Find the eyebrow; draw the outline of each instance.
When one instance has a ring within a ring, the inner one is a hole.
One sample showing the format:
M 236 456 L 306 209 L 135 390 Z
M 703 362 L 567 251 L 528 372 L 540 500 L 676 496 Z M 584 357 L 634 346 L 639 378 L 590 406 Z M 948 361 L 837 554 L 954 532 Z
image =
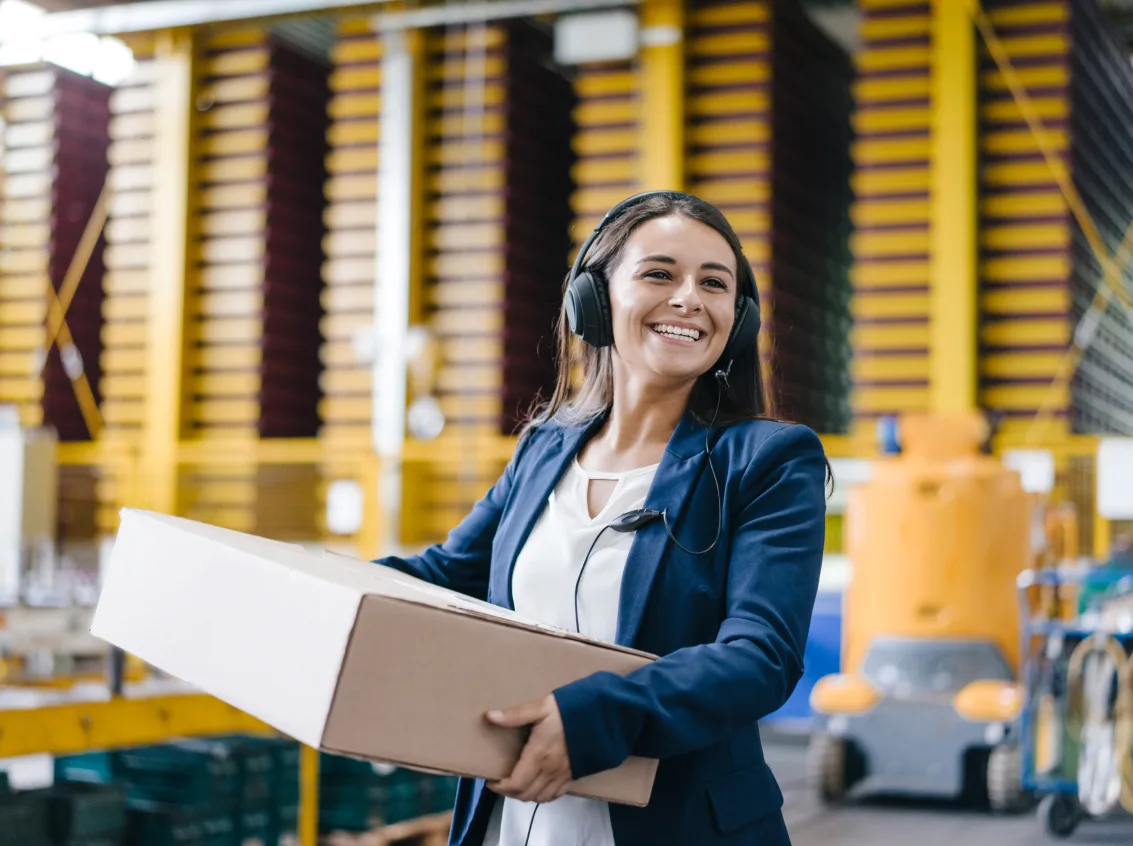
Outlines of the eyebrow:
M 677 263 L 675 259 L 669 256 L 657 254 L 644 257 L 638 264 L 643 264 L 653 262 L 674 265 Z M 701 265 L 702 269 L 721 271 L 726 273 L 734 278 L 734 274 L 732 270 L 725 265 L 715 262 L 706 262 Z

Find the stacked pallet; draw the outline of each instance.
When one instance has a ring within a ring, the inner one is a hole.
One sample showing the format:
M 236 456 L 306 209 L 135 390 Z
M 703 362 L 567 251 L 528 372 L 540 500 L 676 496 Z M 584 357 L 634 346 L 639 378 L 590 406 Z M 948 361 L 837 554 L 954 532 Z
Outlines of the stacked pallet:
M 381 41 L 366 18 L 346 18 L 338 23 L 338 38 L 331 51 L 330 89 L 326 196 L 321 330 L 324 340 L 320 353 L 322 367 L 321 436 L 345 455 L 351 445 L 369 446 L 371 438 L 375 305 L 374 296 L 377 273 L 377 238 Z M 320 467 L 319 513 L 324 513 L 328 487 L 345 478 L 354 476 L 358 467 L 338 462 Z
M 24 425 L 52 425 L 64 442 L 90 438 L 70 377 L 84 371 L 96 402 L 99 395 L 102 288 L 102 241 L 97 244 L 71 300 L 66 319 L 74 345 L 65 365 L 57 344 L 43 351 L 50 288 L 58 292 L 106 179 L 109 111 L 109 88 L 92 80 L 48 64 L 9 73 L 4 82 L 5 152 L 0 166 L 3 170 L 3 204 L 0 208 L 0 403 L 16 405 Z
M 429 31 L 425 43 L 426 91 L 425 125 L 424 294 L 426 318 L 438 342 L 436 395 L 447 421 L 447 432 L 465 440 L 465 460 L 454 466 L 420 466 L 415 478 L 406 480 L 418 513 L 405 527 L 407 540 L 442 539 L 495 480 L 499 469 L 474 460 L 478 446 L 499 435 L 502 410 L 505 308 L 502 284 L 507 263 L 507 164 L 505 107 L 508 92 L 507 27 L 494 25 Z
M 1109 250 L 1115 251 L 1133 225 L 1133 74 L 1122 38 L 1118 38 L 1096 4 L 1072 3 L 1070 7 L 1071 69 L 1071 153 L 1075 182 Z M 1130 319 L 1116 306 L 1109 307 L 1098 326 L 1097 333 L 1077 371 L 1071 389 L 1071 426 L 1075 432 L 1133 434 L 1133 334 L 1130 330 Z M 1079 321 L 1098 287 L 1104 283 L 1103 269 L 1091 252 L 1082 232 L 1075 226 L 1072 251 L 1074 269 L 1069 283 L 1072 318 Z M 1127 290 L 1133 272 L 1126 271 L 1123 281 Z
M 204 45 L 197 101 L 201 113 L 195 148 L 195 235 L 187 294 L 188 340 L 186 430 L 199 437 L 312 437 L 317 433 L 320 276 L 327 92 L 325 68 L 258 30 L 213 35 Z M 259 467 L 250 463 L 191 470 L 187 513 L 195 519 L 270 536 L 313 536 L 315 468 Z M 285 489 L 310 491 L 309 495 L 262 500 Z
M 332 441 L 352 441 L 368 445 L 371 437 L 372 383 L 371 364 L 374 318 L 374 291 L 377 272 L 377 205 L 381 43 L 365 18 L 341 22 L 338 41 L 332 51 L 329 145 L 324 248 L 325 252 L 322 333 L 325 339 L 321 354 L 323 369 L 322 436 Z
M 503 25 L 429 32 L 426 42 L 427 81 L 425 143 L 426 188 L 425 225 L 425 302 L 430 322 L 439 340 L 437 396 L 449 426 L 471 436 L 494 437 L 500 430 L 504 317 L 502 282 L 506 264 L 507 181 L 507 163 L 505 109 L 508 94 L 507 31 Z
M 1037 142 L 1005 81 L 984 45 L 981 58 L 980 151 L 980 249 L 980 403 L 1005 413 L 1004 431 L 1027 425 L 1047 398 L 1053 399 L 1052 416 L 1065 428 L 1069 406 L 1069 390 L 1052 396 L 1051 385 L 1070 340 L 1068 277 L 1071 273 L 1072 227 L 1069 210 Z M 989 9 L 990 18 L 1047 131 L 1054 150 L 1064 161 L 1070 150 L 1070 46 L 1067 36 L 1069 4 L 1057 2 L 999 2 Z
M 769 343 L 775 311 L 771 290 L 771 114 L 770 5 L 764 0 L 737 2 L 698 0 L 688 7 L 687 40 L 686 163 L 687 181 L 690 192 L 717 206 L 733 226 L 755 273 L 760 296 L 763 325 L 761 352 L 766 376 L 770 357 Z
M 155 159 L 155 63 L 144 59 L 137 63 L 132 74 L 115 89 L 110 99 L 110 210 L 106 234 L 102 352 L 104 437 L 107 441 L 137 445 L 143 438 L 147 368 L 147 320 L 151 279 L 152 244 L 153 170 Z M 106 534 L 117 530 L 119 508 L 128 498 L 123 488 L 125 480 L 105 467 L 98 481 L 98 529 Z
M 562 300 L 562 281 L 569 252 L 571 178 L 574 94 L 570 82 L 542 61 L 553 51 L 550 36 L 522 23 L 511 26 L 505 50 L 508 71 L 504 118 L 507 128 L 505 176 L 507 202 L 504 237 L 506 252 L 501 290 L 504 310 L 502 349 L 502 390 L 499 429 L 502 434 L 512 434 L 522 423 L 536 397 L 549 398 L 555 385 L 555 326 Z
M 575 105 L 572 116 L 576 128 L 573 143 L 575 162 L 571 172 L 575 187 L 570 202 L 574 214 L 573 241 L 579 247 L 605 213 L 614 205 L 639 190 L 639 168 L 638 157 L 640 109 L 640 69 L 635 61 L 613 61 L 587 64 L 579 67 L 574 78 Z
M 784 414 L 821 432 L 844 432 L 849 428 L 850 222 L 852 67 L 848 55 L 815 26 L 795 0 L 777 0 L 773 6 L 771 33 L 772 126 L 771 133 L 771 272 L 773 312 L 773 389 Z
M 981 403 L 1005 413 L 1008 427 L 1026 428 L 1044 406 L 1062 431 L 1133 434 L 1133 353 L 1127 319 L 1115 303 L 1104 313 L 1070 385 L 1057 386 L 1056 377 L 1075 330 L 1104 280 L 1103 267 L 1061 193 L 1019 108 L 985 48 L 982 73 L 981 144 L 985 164 L 981 173 L 983 248 L 981 264 Z M 1133 143 L 1133 72 L 1108 24 L 1093 5 L 1067 2 L 1001 2 L 990 8 L 991 19 L 1058 156 L 1067 167 L 1108 252 L 1116 251 L 1133 219 Z
M 857 57 L 854 160 L 853 255 L 852 409 L 855 419 L 866 425 L 882 415 L 927 410 L 929 394 L 930 105 L 930 4 L 921 0 L 862 0 L 861 48 Z
M 814 26 L 793 1 L 699 2 L 689 10 L 688 56 L 689 190 L 718 206 L 732 223 L 756 272 L 766 330 L 763 354 L 771 378 L 767 388 L 781 412 L 823 431 L 842 431 L 848 423 L 847 344 L 849 328 L 848 251 L 850 64 L 845 54 Z

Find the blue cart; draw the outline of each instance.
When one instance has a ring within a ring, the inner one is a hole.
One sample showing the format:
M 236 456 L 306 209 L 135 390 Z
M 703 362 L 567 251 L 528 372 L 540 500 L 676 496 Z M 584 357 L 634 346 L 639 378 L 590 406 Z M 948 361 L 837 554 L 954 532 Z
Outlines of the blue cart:
M 1036 612 L 1036 603 L 1048 602 L 1057 611 L 1065 611 L 1067 591 L 1089 589 L 1092 571 L 1070 574 L 1053 570 L 1024 572 L 1019 579 L 1021 626 L 1021 678 L 1023 699 L 1017 735 L 1020 754 L 1020 772 L 1023 791 L 1039 799 L 1038 812 L 1040 825 L 1050 837 L 1068 838 L 1083 820 L 1105 816 L 1121 808 L 1125 761 L 1133 741 L 1133 726 L 1123 723 L 1120 711 L 1133 701 L 1133 631 L 1108 631 L 1075 613 L 1072 619 Z M 1133 577 L 1133 573 L 1106 572 L 1109 579 Z

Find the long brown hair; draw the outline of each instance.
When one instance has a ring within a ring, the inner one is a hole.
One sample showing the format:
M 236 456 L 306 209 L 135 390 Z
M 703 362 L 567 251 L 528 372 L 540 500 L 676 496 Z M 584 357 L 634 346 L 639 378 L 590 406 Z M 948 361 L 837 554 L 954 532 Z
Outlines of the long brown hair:
M 609 410 L 613 399 L 612 347 L 596 348 L 575 339 L 568 325 L 564 306 L 560 311 L 557 323 L 556 385 L 549 401 L 535 403 L 522 432 L 526 434 L 531 428 L 553 420 L 564 425 L 578 425 L 589 421 Z M 641 201 L 610 222 L 595 240 L 587 256 L 586 269 L 599 272 L 607 281 L 619 261 L 629 238 L 636 229 L 649 220 L 676 215 L 707 225 L 725 238 L 734 253 L 738 269 L 745 263 L 741 242 L 728 221 L 716 207 L 695 197 L 665 193 Z M 721 397 L 714 374 L 716 365 L 696 379 L 689 396 L 688 410 L 699 423 L 708 425 L 719 403 L 715 425 L 722 426 L 748 419 L 770 418 L 772 410 L 760 365 L 758 345 L 753 345 L 747 353 L 733 360 L 728 380 L 731 389 Z M 577 392 L 572 390 L 572 375 L 576 368 L 581 368 L 582 380 Z M 736 297 L 755 294 L 737 285 Z M 741 270 L 736 279 L 747 276 Z

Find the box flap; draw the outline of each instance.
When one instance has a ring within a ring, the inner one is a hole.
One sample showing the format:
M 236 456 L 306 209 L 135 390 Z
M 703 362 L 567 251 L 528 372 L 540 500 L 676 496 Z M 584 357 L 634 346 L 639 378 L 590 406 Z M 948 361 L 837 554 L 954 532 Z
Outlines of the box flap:
M 436 607 L 489 619 L 506 624 L 599 646 L 603 648 L 652 659 L 657 657 L 648 653 L 593 638 L 554 626 L 548 625 L 523 616 L 512 610 L 483 601 L 437 586 L 395 569 L 362 562 L 330 551 L 323 551 L 323 558 L 336 561 L 353 569 L 359 564 L 361 580 L 354 582 L 362 592 Z
M 151 512 L 125 509 L 90 632 L 311 746 L 319 746 L 362 593 L 355 573 L 343 574 L 300 547 Z

